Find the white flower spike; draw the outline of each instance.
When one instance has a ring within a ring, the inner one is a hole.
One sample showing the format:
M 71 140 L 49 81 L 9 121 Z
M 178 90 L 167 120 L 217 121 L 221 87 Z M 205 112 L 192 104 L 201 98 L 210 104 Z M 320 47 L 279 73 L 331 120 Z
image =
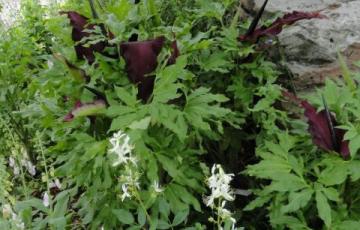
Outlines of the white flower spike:
M 118 131 L 118 132 L 114 134 L 112 138 L 110 140 L 112 147 L 109 151 L 109 152 L 114 154 L 117 155 L 117 159 L 113 164 L 113 166 L 117 166 L 121 164 L 126 164 L 129 162 L 134 163 L 132 164 L 136 165 L 136 160 L 132 155 L 132 151 L 134 148 L 130 143 L 130 137 L 125 133 L 121 131 Z
M 126 198 L 131 198 L 133 195 L 134 190 L 136 190 L 140 189 L 140 185 L 138 181 L 138 174 L 133 172 L 131 168 L 132 167 L 126 167 L 124 174 L 126 174 L 121 176 L 120 180 L 122 184 L 121 186 L 122 190 L 122 193 L 121 198 L 123 202 Z
M 43 204 L 45 207 L 49 207 L 50 204 L 50 200 L 49 195 L 46 191 L 43 196 Z
M 234 174 L 225 174 L 224 170 L 222 169 L 221 165 L 213 165 L 211 172 L 211 176 L 212 177 L 208 178 L 208 185 L 211 190 L 211 194 L 206 200 L 206 205 L 212 207 L 214 204 L 214 200 L 220 198 L 224 198 L 225 200 L 232 201 L 234 200 L 233 192 L 231 190 L 230 183 Z
M 227 209 L 225 207 L 227 201 L 232 201 L 235 199 L 234 194 L 230 186 L 230 183 L 234 175 L 235 174 L 226 174 L 221 166 L 222 165 L 213 165 L 211 171 L 211 175 L 207 181 L 208 187 L 210 188 L 211 192 L 210 196 L 204 198 L 204 203 L 211 208 L 216 211 L 216 214 L 218 217 L 216 222 L 214 217 L 208 220 L 217 224 L 218 229 L 223 229 L 223 224 L 227 221 L 231 221 L 232 225 L 232 230 L 235 230 L 236 220 L 232 217 L 232 213 Z

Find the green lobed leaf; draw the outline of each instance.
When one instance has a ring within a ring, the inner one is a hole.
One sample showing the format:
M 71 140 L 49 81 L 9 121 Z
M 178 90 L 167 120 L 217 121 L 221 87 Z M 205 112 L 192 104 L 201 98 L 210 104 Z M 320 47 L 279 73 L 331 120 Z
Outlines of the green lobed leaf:
M 187 102 L 184 109 L 185 117 L 190 124 L 196 128 L 208 132 L 212 132 L 212 129 L 210 125 L 210 121 L 215 120 L 219 121 L 223 120 L 226 121 L 227 115 L 231 114 L 231 110 L 224 108 L 220 107 L 219 103 L 227 102 L 229 99 L 222 95 L 218 94 L 211 94 L 209 89 L 201 87 L 191 93 L 187 98 Z
M 153 95 L 154 95 L 153 99 L 153 103 L 165 103 L 169 101 L 180 97 L 182 95 L 178 92 L 184 86 L 178 80 L 183 78 L 189 73 L 184 69 L 187 64 L 187 56 L 180 56 L 174 65 L 171 65 L 165 68 L 158 73 L 155 82 L 154 90 Z
M 175 216 L 172 223 L 172 226 L 176 226 L 180 224 L 185 221 L 186 217 L 187 218 L 189 214 L 189 209 L 185 209 L 185 210 L 179 212 L 175 214 Z
M 137 220 L 140 227 L 144 226 L 146 222 L 146 214 L 142 207 L 138 207 L 137 210 Z
M 161 104 L 154 104 L 150 109 L 151 116 L 154 122 L 157 123 L 164 125 L 165 127 L 175 133 L 182 142 L 186 139 L 188 130 L 188 126 L 185 120 L 183 112 L 179 110 L 175 107 L 171 105 Z
M 305 189 L 299 192 L 293 192 L 289 194 L 289 203 L 281 209 L 283 213 L 294 212 L 306 206 L 309 202 L 314 192 L 312 189 Z
M 162 197 L 160 197 L 159 200 L 159 211 L 163 216 L 163 218 L 167 218 L 167 220 L 170 214 L 170 206 L 168 202 Z
M 269 185 L 269 189 L 275 191 L 283 192 L 292 191 L 297 191 L 302 189 L 308 187 L 308 186 L 305 181 L 301 178 L 293 174 L 284 174 L 282 175 L 278 175 L 276 180 L 273 180 L 271 184 Z
M 322 171 L 319 177 L 319 182 L 325 184 L 323 185 L 330 186 L 335 185 L 343 183 L 346 179 L 348 174 L 348 166 L 346 163 L 342 162 L 337 162 L 336 164 L 328 166 L 325 170 Z
M 330 187 L 326 188 L 324 187 L 323 186 L 321 190 L 327 198 L 332 201 L 339 202 L 340 200 L 340 196 L 339 191 L 334 188 Z
M 355 157 L 357 153 L 360 148 L 360 135 L 358 135 L 356 136 L 351 138 L 349 142 L 349 147 L 350 153 L 353 158 Z
M 115 91 L 119 99 L 124 102 L 127 106 L 132 107 L 134 107 L 138 102 L 136 96 L 135 90 L 133 87 L 132 90 L 134 92 L 130 93 L 124 88 L 122 87 L 115 87 Z
M 271 196 L 261 196 L 257 197 L 255 200 L 251 201 L 248 205 L 247 204 L 243 210 L 246 211 L 251 211 L 255 209 L 256 208 L 263 207 L 265 204 L 266 203 L 270 201 L 271 200 Z
M 301 222 L 298 218 L 291 216 L 279 216 L 281 217 L 277 217 L 271 220 L 272 224 L 275 224 L 279 226 L 286 226 L 290 229 L 303 230 L 309 230 L 305 223 Z
M 112 212 L 117 218 L 121 223 L 130 225 L 130 224 L 134 223 L 134 218 L 132 214 L 132 212 L 131 214 L 128 210 L 122 209 L 113 209 Z
M 145 118 L 138 121 L 136 121 L 132 122 L 129 126 L 130 129 L 137 129 L 144 130 L 148 129 L 149 126 L 151 121 L 151 117 L 149 116 L 150 117 L 145 117 Z
M 326 197 L 322 192 L 317 190 L 316 192 L 315 201 L 316 199 L 316 204 L 319 216 L 324 222 L 327 227 L 330 228 L 332 223 L 331 208 Z
M 349 174 L 351 178 L 352 181 L 358 181 L 360 178 L 360 161 L 358 160 L 354 160 L 350 162 L 349 167 Z

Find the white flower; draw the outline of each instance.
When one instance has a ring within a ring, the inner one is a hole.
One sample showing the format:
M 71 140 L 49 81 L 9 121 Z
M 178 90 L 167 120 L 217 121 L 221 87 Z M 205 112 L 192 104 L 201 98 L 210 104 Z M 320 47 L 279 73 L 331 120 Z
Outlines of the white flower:
M 49 184 L 49 187 L 52 188 L 56 188 L 61 189 L 62 186 L 59 180 L 59 179 L 56 178 L 55 181 L 51 181 Z
M 35 176 L 36 174 L 36 170 L 35 165 L 33 165 L 31 161 L 27 161 L 26 168 L 30 175 Z
M 109 152 L 117 155 L 117 159 L 113 164 L 113 166 L 117 166 L 121 164 L 127 164 L 128 162 L 132 162 L 135 166 L 136 164 L 136 160 L 132 155 L 132 151 L 134 147 L 130 144 L 130 140 L 129 136 L 121 131 L 118 131 L 118 132 L 114 134 L 112 138 L 110 140 L 112 147 L 109 151 Z
M 136 171 L 135 173 L 131 170 L 134 170 L 130 167 L 126 167 L 124 173 L 125 174 L 120 177 L 120 181 L 122 185 L 121 187 L 122 189 L 122 193 L 121 198 L 123 202 L 126 198 L 131 198 L 132 196 L 132 192 L 136 189 L 140 189 L 140 185 L 138 181 L 139 177 L 139 175 Z
M 9 165 L 13 170 L 14 175 L 17 176 L 20 174 L 20 169 L 17 165 L 14 158 L 13 157 L 9 157 Z
M 154 184 L 151 186 L 153 187 L 155 192 L 157 193 L 161 193 L 165 190 L 164 189 L 160 187 L 162 186 L 160 186 L 158 181 L 154 181 Z
M 34 176 L 36 174 L 36 170 L 35 165 L 33 165 L 31 161 L 23 159 L 20 162 L 22 166 L 24 166 L 27 170 L 30 175 Z
M 213 165 L 211 172 L 211 177 L 207 180 L 208 185 L 211 190 L 211 194 L 206 199 L 206 205 L 212 207 L 214 204 L 214 200 L 220 198 L 224 198 L 225 200 L 232 201 L 234 200 L 233 192 L 232 192 L 230 187 L 230 183 L 234 174 L 225 174 L 224 170 L 222 169 L 221 165 Z
M 233 190 L 231 190 L 230 183 L 234 175 L 235 174 L 226 174 L 220 165 L 213 165 L 211 171 L 211 175 L 206 182 L 211 190 L 211 195 L 204 199 L 204 203 L 208 206 L 217 211 L 218 218 L 220 217 L 221 221 L 218 225 L 219 229 L 223 228 L 221 225 L 227 221 L 232 221 L 232 230 L 235 230 L 236 220 L 232 217 L 232 213 L 227 209 L 225 207 L 227 201 L 232 201 L 235 199 Z M 215 198 L 222 204 L 216 204 L 219 202 L 215 202 Z
M 43 204 L 46 208 L 47 207 L 50 205 L 50 200 L 49 195 L 46 191 L 43 196 Z
M 57 188 L 61 189 L 62 186 L 59 180 L 60 179 L 55 179 L 55 184 L 57 187 Z
M 3 214 L 3 218 L 8 219 L 11 217 L 12 220 L 15 225 L 16 225 L 17 229 L 25 229 L 25 225 L 19 216 L 13 211 L 11 206 L 8 204 L 4 204 L 2 210 Z
M 217 210 L 217 216 L 219 216 L 221 220 L 221 223 L 225 223 L 225 221 L 229 221 L 228 220 L 232 222 L 232 228 L 230 229 L 234 230 L 236 229 L 235 224 L 236 226 L 236 222 L 235 218 L 232 217 L 232 213 L 227 209 L 225 207 L 226 203 L 225 199 L 221 204 L 220 206 L 214 208 Z M 218 225 L 219 229 L 223 229 L 223 227 Z M 217 222 L 213 220 L 215 219 L 213 218 L 211 218 L 212 222 Z M 210 221 L 210 218 L 209 219 Z
M 127 197 L 130 198 L 131 198 L 131 195 L 128 190 L 129 184 L 125 183 L 127 184 L 122 184 L 122 190 L 123 194 L 121 196 L 121 200 L 124 201 Z
M 232 229 L 236 228 L 235 227 L 236 221 L 232 216 L 232 213 L 228 210 L 225 208 L 226 201 L 223 201 L 220 207 L 218 207 L 218 214 L 222 219 L 226 219 L 230 220 L 233 224 L 233 228 Z
M 224 219 L 229 218 L 227 217 L 231 217 L 231 212 L 225 208 L 226 201 L 224 201 L 222 202 L 220 207 L 218 207 L 218 211 L 219 215 L 220 216 Z

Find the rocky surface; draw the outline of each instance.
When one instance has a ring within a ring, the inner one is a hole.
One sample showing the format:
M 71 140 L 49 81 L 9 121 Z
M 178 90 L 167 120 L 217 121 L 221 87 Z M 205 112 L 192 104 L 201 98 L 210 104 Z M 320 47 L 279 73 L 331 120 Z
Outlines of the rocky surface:
M 285 55 L 288 67 L 294 75 L 297 89 L 302 90 L 312 88 L 317 85 L 321 85 L 326 77 L 337 77 L 341 75 L 337 59 L 337 55 L 338 49 L 346 57 L 350 66 L 354 68 L 353 62 L 360 60 L 360 0 L 298 0 L 294 1 L 282 0 L 270 0 L 266 10 L 270 13 L 279 12 L 287 12 L 295 10 L 300 11 L 314 11 L 321 10 L 322 14 L 326 15 L 328 19 L 318 19 L 306 20 L 298 22 L 292 26 L 287 27 L 279 36 L 280 43 Z M 261 6 L 264 0 L 255 0 L 257 7 Z

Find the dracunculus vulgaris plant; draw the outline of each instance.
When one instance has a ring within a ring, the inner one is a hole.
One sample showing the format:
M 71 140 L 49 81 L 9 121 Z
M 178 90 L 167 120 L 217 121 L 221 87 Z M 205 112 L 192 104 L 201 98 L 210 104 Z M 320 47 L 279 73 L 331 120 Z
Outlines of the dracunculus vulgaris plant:
M 95 62 L 95 51 L 103 55 L 114 58 L 118 56 L 114 49 L 114 54 L 110 54 L 106 48 L 111 48 L 116 49 L 116 46 L 110 44 L 106 38 L 112 39 L 114 36 L 111 32 L 107 30 L 104 24 L 96 24 L 88 22 L 90 19 L 74 11 L 61 11 L 60 14 L 66 14 L 69 19 L 70 19 L 70 23 L 72 27 L 72 40 L 76 43 L 74 48 L 78 59 L 82 60 L 86 59 L 90 65 Z M 104 36 L 103 40 L 98 41 L 93 44 L 87 44 L 83 40 L 95 34 L 90 31 L 94 31 L 97 26 L 100 30 L 101 34 Z
M 90 31 L 96 27 L 100 28 L 102 33 L 105 37 L 109 39 L 113 39 L 114 37 L 113 33 L 106 28 L 104 24 L 98 24 L 90 23 L 90 19 L 74 11 L 61 11 L 60 14 L 66 14 L 70 20 L 70 23 L 72 27 L 72 38 L 75 43 L 75 51 L 77 55 L 78 59 L 85 59 L 91 64 L 95 61 L 95 57 L 94 53 L 97 52 L 103 55 L 114 58 L 118 58 L 118 54 L 110 54 L 105 50 L 108 48 L 115 48 L 115 45 L 111 44 L 106 40 L 98 41 L 94 44 L 86 45 L 83 40 L 93 35 Z M 145 51 L 141 51 L 142 54 L 148 52 L 148 42 L 150 42 L 153 48 L 155 43 L 157 44 L 158 54 L 165 42 L 165 37 L 161 36 L 152 41 L 151 40 L 140 42 L 142 41 L 132 41 L 135 39 L 129 39 L 132 40 L 128 42 L 124 42 L 120 44 L 120 53 L 123 53 L 122 48 L 124 43 L 124 48 L 129 46 L 134 47 L 138 46 L 137 50 L 145 49 Z M 176 57 L 180 55 L 179 49 L 175 40 L 171 44 L 172 51 L 173 50 L 168 62 L 170 64 L 174 64 Z M 155 62 L 152 59 L 151 62 Z
M 128 75 L 129 80 L 133 83 L 138 85 L 138 97 L 144 101 L 148 100 L 153 91 L 155 78 L 155 75 L 147 76 L 155 71 L 158 64 L 157 58 L 161 51 L 163 47 L 165 42 L 165 36 L 161 36 L 151 40 L 141 41 L 136 41 L 124 42 L 120 44 L 120 51 L 121 55 L 124 59 L 126 64 L 126 71 Z M 181 54 L 177 46 L 177 41 L 172 41 L 171 46 L 172 52 L 167 62 L 168 65 L 174 64 L 176 62 L 176 58 Z
M 266 0 L 262 6 L 257 14 L 254 18 L 249 28 L 245 34 L 238 36 L 238 40 L 243 42 L 246 41 L 253 43 L 257 43 L 261 37 L 272 37 L 280 34 L 284 27 L 288 25 L 291 25 L 298 21 L 306 19 L 312 19 L 317 18 L 321 19 L 327 17 L 321 14 L 320 15 L 320 11 L 310 12 L 305 12 L 295 11 L 286 14 L 282 17 L 277 18 L 275 21 L 268 26 L 257 27 L 261 17 L 266 7 L 268 0 Z
M 165 42 L 165 37 L 161 36 L 153 39 L 142 41 L 134 41 L 122 42 L 119 46 L 120 54 L 124 59 L 126 64 L 125 68 L 130 81 L 138 86 L 138 98 L 145 102 L 147 101 L 152 93 L 156 76 L 152 73 L 156 70 L 157 64 L 157 58 L 163 47 Z M 60 12 L 67 15 L 73 28 L 72 33 L 72 38 L 76 43 L 74 48 L 78 58 L 87 60 L 90 64 L 94 63 L 95 59 L 94 53 L 97 52 L 103 55 L 114 58 L 118 58 L 119 54 L 109 54 L 107 48 L 114 48 L 114 45 L 110 44 L 106 39 L 86 46 L 82 40 L 93 35 L 88 32 L 98 26 L 101 30 L 102 34 L 107 38 L 112 39 L 114 35 L 102 24 L 97 25 L 89 22 L 89 18 L 73 11 Z M 273 22 L 269 27 L 264 27 L 256 28 L 263 13 L 268 1 L 266 0 L 257 15 L 254 19 L 246 34 L 239 36 L 239 41 L 246 41 L 257 42 L 260 37 L 269 36 L 274 36 L 280 33 L 285 25 L 290 25 L 300 20 L 326 17 L 317 12 L 299 12 L 295 11 L 287 14 Z M 168 64 L 174 64 L 176 59 L 180 54 L 176 40 L 171 43 L 172 53 L 168 60 Z M 87 82 L 89 78 L 82 70 L 78 70 Z M 70 69 L 75 69 L 75 66 L 66 61 Z
M 326 103 L 325 99 L 323 99 L 324 109 L 318 112 L 317 109 L 306 100 L 297 97 L 291 93 L 284 91 L 283 94 L 284 97 L 289 99 L 304 109 L 304 114 L 307 119 L 308 126 L 308 130 L 312 138 L 314 144 L 320 148 L 326 151 L 331 151 L 336 152 L 341 155 L 345 159 L 349 159 L 350 155 L 349 146 L 349 141 L 344 140 L 345 130 L 336 127 L 338 124 L 335 117 L 329 110 Z
M 325 109 L 319 112 L 317 112 L 316 108 L 307 101 L 298 98 L 293 94 L 284 91 L 283 94 L 286 98 L 290 99 L 304 109 L 304 114 L 308 121 L 309 128 L 308 129 L 312 137 L 314 143 L 320 148 L 326 151 L 334 151 L 340 154 L 345 159 L 349 158 L 350 155 L 349 150 L 349 145 L 348 141 L 344 140 L 345 131 L 335 127 L 337 124 L 335 117 L 331 114 L 326 105 L 324 100 L 324 105 Z M 248 41 L 246 42 L 257 43 L 261 37 L 271 37 L 280 34 L 284 26 L 291 25 L 300 20 L 317 18 L 322 19 L 327 18 L 318 11 L 312 12 L 303 12 L 295 11 L 286 14 L 282 17 L 278 18 L 268 26 L 257 27 L 261 17 L 269 0 L 265 0 L 262 6 L 257 14 L 254 18 L 250 26 L 245 34 L 239 36 L 238 40 L 242 42 Z
M 88 103 L 83 103 L 80 101 L 76 101 L 75 104 L 74 108 L 64 117 L 64 121 L 69 122 L 76 118 L 77 117 L 89 117 L 91 118 L 101 113 L 106 107 L 107 106 L 105 101 L 100 99 L 97 99 L 92 102 Z
M 123 57 L 126 63 L 126 71 L 131 82 L 137 84 L 138 84 L 138 97 L 144 100 L 147 100 L 152 92 L 154 85 L 155 76 L 145 76 L 155 70 L 157 66 L 157 58 L 163 46 L 165 39 L 164 37 L 159 37 L 152 40 L 145 41 L 139 42 L 136 41 L 132 42 L 125 42 L 120 45 L 121 56 Z
M 123 42 L 119 44 L 120 55 L 125 61 L 126 65 L 125 69 L 129 79 L 133 83 L 137 85 L 138 89 L 138 98 L 145 102 L 147 101 L 152 93 L 155 79 L 155 74 L 148 76 L 156 70 L 158 64 L 157 59 L 165 43 L 165 36 L 161 36 L 153 39 L 142 41 L 133 41 Z M 93 64 L 95 61 L 95 54 L 96 52 L 111 58 L 119 58 L 119 54 L 109 54 L 108 49 L 116 47 L 105 40 L 99 41 L 93 44 L 87 45 L 83 42 L 83 40 L 93 35 L 88 31 L 98 26 L 100 29 L 104 36 L 110 39 L 113 38 L 113 34 L 107 30 L 104 24 L 95 24 L 89 23 L 89 18 L 86 17 L 74 11 L 67 11 L 60 14 L 66 14 L 70 20 L 70 23 L 72 27 L 72 40 L 76 43 L 74 48 L 79 60 L 85 59 L 89 64 Z M 84 71 L 68 61 L 68 60 L 59 54 L 53 54 L 57 59 L 61 61 L 67 66 L 74 77 L 80 81 L 89 82 L 90 78 Z M 98 112 L 94 109 L 100 105 L 98 100 L 90 103 L 85 103 L 77 102 L 72 111 L 76 111 L 84 106 L 89 107 L 87 111 L 92 111 L 93 115 Z M 172 50 L 171 54 L 167 62 L 168 65 L 174 64 L 177 58 L 180 54 L 176 41 L 173 41 L 170 46 Z M 70 121 L 75 117 L 71 111 L 65 118 L 66 121 Z M 101 99 L 103 102 L 104 98 Z

